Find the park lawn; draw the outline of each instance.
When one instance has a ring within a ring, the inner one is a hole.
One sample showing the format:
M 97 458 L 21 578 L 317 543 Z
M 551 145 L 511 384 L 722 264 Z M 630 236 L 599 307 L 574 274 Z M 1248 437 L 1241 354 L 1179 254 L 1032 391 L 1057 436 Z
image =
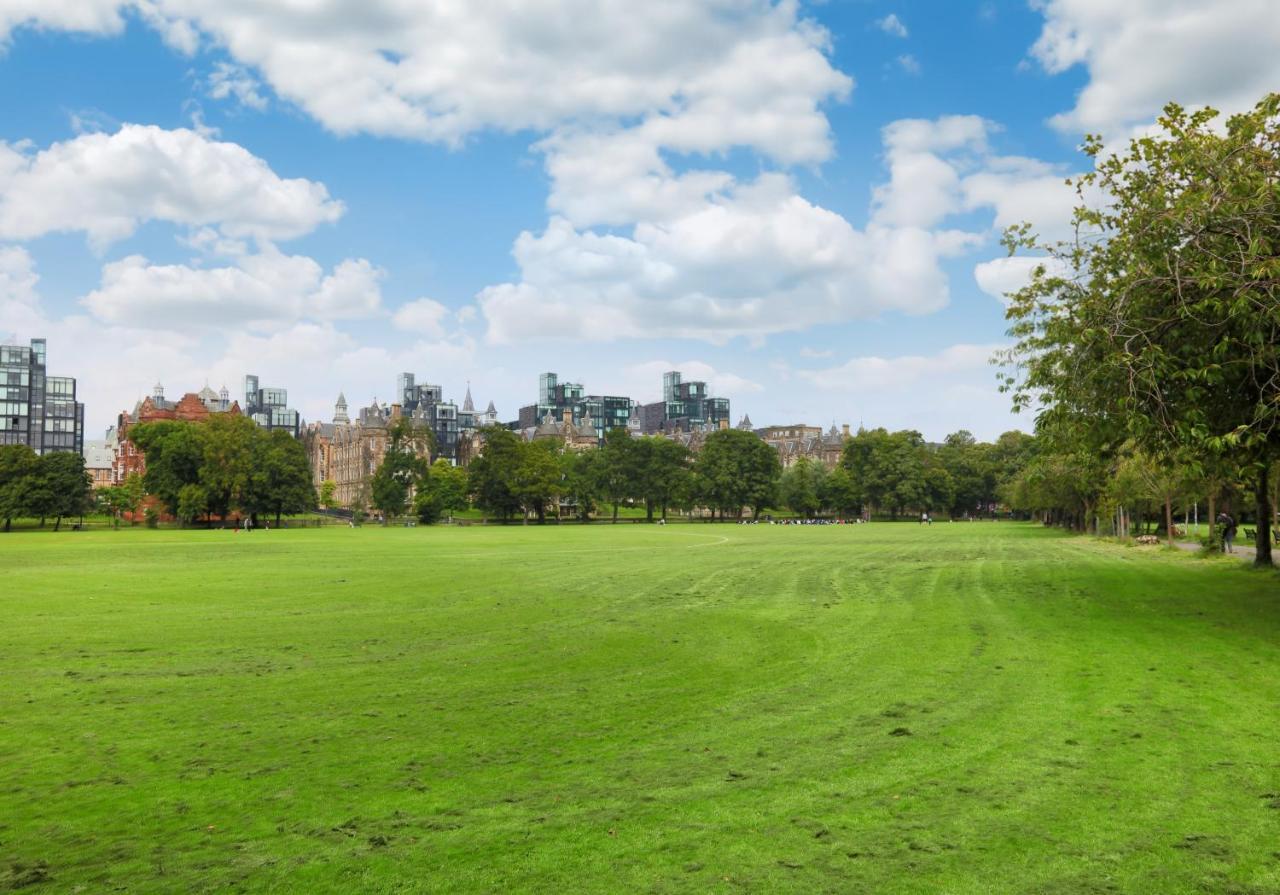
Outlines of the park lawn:
M 0 535 L 0 884 L 30 892 L 832 892 L 905 893 L 1280 893 L 1280 577 L 1237 562 L 1104 544 L 1018 523 L 888 524 L 792 527 L 728 525 L 343 529 L 256 532 L 135 530 Z

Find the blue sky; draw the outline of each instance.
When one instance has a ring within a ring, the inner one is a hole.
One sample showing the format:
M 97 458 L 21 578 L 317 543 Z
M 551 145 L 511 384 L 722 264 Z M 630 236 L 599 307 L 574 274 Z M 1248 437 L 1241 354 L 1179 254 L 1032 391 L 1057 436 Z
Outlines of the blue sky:
M 801 421 L 913 427 L 932 439 L 965 427 L 986 438 L 1033 421 L 1011 416 L 986 358 L 1006 339 L 1000 291 L 1016 287 L 1022 267 L 1001 260 L 1000 227 L 1029 218 L 1045 233 L 1061 233 L 1072 201 L 1061 181 L 1086 163 L 1075 149 L 1087 129 L 1117 142 L 1147 126 L 1166 100 L 1242 109 L 1280 82 L 1280 29 L 1265 0 L 1106 3 L 1090 0 L 984 3 L 726 0 L 656 4 L 546 0 L 500 3 L 325 2 L 304 15 L 297 4 L 166 0 L 0 0 L 0 338 L 48 336 L 53 372 L 79 376 L 92 437 L 160 379 L 170 394 L 225 383 L 237 394 L 244 372 L 285 388 L 308 419 L 327 419 L 340 388 L 354 405 L 391 397 L 397 372 L 411 370 L 459 400 L 468 381 L 478 402 L 494 400 L 503 419 L 533 399 L 541 370 L 583 381 L 590 391 L 655 400 L 667 366 L 706 380 L 758 425 Z

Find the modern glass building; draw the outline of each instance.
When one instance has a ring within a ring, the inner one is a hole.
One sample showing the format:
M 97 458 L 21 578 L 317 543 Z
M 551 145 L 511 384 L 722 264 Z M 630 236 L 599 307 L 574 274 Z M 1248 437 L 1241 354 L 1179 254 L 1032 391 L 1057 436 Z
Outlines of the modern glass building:
M 714 430 L 730 426 L 730 399 L 711 397 L 705 381 L 683 381 L 681 372 L 671 371 L 663 375 L 663 400 L 645 405 L 642 410 L 642 428 L 645 434 L 675 431 Z
M 62 451 L 82 453 L 83 447 L 84 405 L 76 400 L 77 384 L 75 378 L 48 376 L 46 372 L 46 339 L 32 339 L 29 347 L 13 345 L 0 345 L 0 444 L 26 444 L 39 454 Z
M 575 425 L 588 424 L 596 430 L 598 438 L 602 440 L 607 432 L 614 428 L 626 428 L 636 402 L 626 396 L 587 395 L 582 383 L 560 382 L 556 373 L 548 372 L 540 375 L 538 402 L 520 409 L 518 425 L 520 429 L 532 429 L 548 417 L 561 421 L 565 410 L 571 410 Z
M 246 415 L 261 427 L 270 430 L 281 429 L 289 432 L 295 437 L 300 437 L 301 421 L 298 411 L 288 408 L 287 390 L 282 388 L 260 387 L 258 376 L 251 374 L 245 376 Z
M 437 456 L 456 463 L 458 458 L 459 433 L 474 429 L 473 411 L 461 412 L 455 403 L 443 401 L 443 386 L 425 383 L 417 385 L 415 374 L 406 372 L 397 377 L 397 389 L 403 413 L 424 422 L 435 434 Z

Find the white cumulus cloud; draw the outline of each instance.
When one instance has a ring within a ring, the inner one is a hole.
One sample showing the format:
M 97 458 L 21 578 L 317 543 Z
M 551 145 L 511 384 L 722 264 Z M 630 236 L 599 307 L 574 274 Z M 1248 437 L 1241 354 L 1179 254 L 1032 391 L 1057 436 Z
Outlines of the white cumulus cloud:
M 0 238 L 28 239 L 55 232 L 84 232 L 99 246 L 130 236 L 144 221 L 156 220 L 194 227 L 213 225 L 229 236 L 277 239 L 296 237 L 342 216 L 343 204 L 330 198 L 324 185 L 310 180 L 280 178 L 265 162 L 237 144 L 212 140 L 191 130 L 129 124 L 112 133 L 87 133 L 38 151 L 0 142 Z
M 154 264 L 137 254 L 104 265 L 100 285 L 83 298 L 83 303 L 96 318 L 108 323 L 158 329 L 204 328 L 288 322 L 300 319 L 331 320 L 368 316 L 378 311 L 382 302 L 378 283 L 384 273 L 364 259 L 345 259 L 327 276 L 318 262 L 307 256 L 287 255 L 269 246 L 259 253 L 239 257 L 234 266 L 204 268 L 178 264 Z
M 1185 106 L 1210 105 L 1228 112 L 1244 111 L 1280 84 L 1280 11 L 1273 0 L 1138 0 L 1035 0 L 1032 5 L 1044 15 L 1044 27 L 1030 53 L 1048 72 L 1056 74 L 1081 64 L 1090 76 L 1072 108 L 1051 119 L 1057 127 L 1071 133 L 1100 132 L 1112 145 L 1151 122 L 1167 102 L 1176 101 Z

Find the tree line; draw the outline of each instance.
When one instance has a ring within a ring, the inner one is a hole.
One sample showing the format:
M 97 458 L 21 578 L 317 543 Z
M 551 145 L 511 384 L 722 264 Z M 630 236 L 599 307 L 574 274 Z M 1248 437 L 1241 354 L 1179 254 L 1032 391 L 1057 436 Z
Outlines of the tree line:
M 27 445 L 7 445 L 0 447 L 0 516 L 3 520 L 3 530 L 8 533 L 14 518 L 39 518 L 42 528 L 48 518 L 54 518 L 56 531 L 64 518 L 80 516 L 92 507 L 91 480 L 85 469 L 84 458 L 77 453 L 61 452 L 38 455 Z
M 823 463 L 803 457 L 784 471 L 775 450 L 751 432 L 724 430 L 710 433 L 696 455 L 681 443 L 659 436 L 634 437 L 621 428 L 608 433 L 599 449 L 569 450 L 556 440 L 525 441 L 508 429 L 492 427 L 483 432 L 483 449 L 465 470 L 439 460 L 429 466 L 403 430 L 393 429 L 390 447 L 370 485 L 371 504 L 387 519 L 412 511 L 426 524 L 473 505 L 494 519 L 545 522 L 550 514 L 586 521 L 605 506 L 615 522 L 621 505 L 643 507 L 647 522 L 666 518 L 669 511 L 705 510 L 712 519 L 740 519 L 747 509 L 757 519 L 770 510 L 786 510 L 808 518 L 827 513 L 846 518 L 873 512 L 893 516 L 924 511 L 966 517 L 993 510 L 1000 491 L 1035 454 L 1035 438 L 1019 432 L 1007 432 L 994 443 L 980 443 L 967 431 L 954 432 L 941 445 L 929 445 L 916 431 L 861 430 L 846 442 L 839 464 L 829 471 Z
M 1013 487 L 1009 498 L 1074 528 L 1125 533 L 1135 504 L 1156 505 L 1171 541 L 1177 508 L 1203 499 L 1211 531 L 1220 500 L 1228 500 L 1236 517 L 1251 516 L 1257 528 L 1257 565 L 1271 565 L 1280 441 L 1280 94 L 1271 94 L 1248 113 L 1233 116 L 1221 127 L 1213 108 L 1189 112 L 1174 103 L 1166 106 L 1154 132 L 1134 140 L 1119 154 L 1106 155 L 1100 139 L 1087 137 L 1083 150 L 1095 161 L 1094 170 L 1074 180 L 1080 200 L 1074 215 L 1075 237 L 1064 241 L 1042 240 L 1026 223 L 1007 231 L 1005 241 L 1010 253 L 1028 251 L 1041 260 L 1028 285 L 1009 296 L 1008 316 L 1015 345 L 1000 356 L 1016 409 L 1035 409 L 1042 454 Z
M 305 447 L 287 431 L 263 429 L 246 417 L 219 413 L 200 423 L 163 420 L 134 425 L 128 436 L 146 456 L 146 468 L 140 484 L 168 514 L 184 524 L 211 518 L 226 520 L 237 514 L 253 518 L 255 525 L 260 515 L 274 516 L 278 525 L 281 515 L 304 512 L 314 507 L 316 497 Z M 119 499 L 121 509 L 137 510 L 137 502 L 128 507 L 130 494 L 108 495 L 109 500 Z M 137 483 L 126 483 L 125 489 L 135 490 Z

